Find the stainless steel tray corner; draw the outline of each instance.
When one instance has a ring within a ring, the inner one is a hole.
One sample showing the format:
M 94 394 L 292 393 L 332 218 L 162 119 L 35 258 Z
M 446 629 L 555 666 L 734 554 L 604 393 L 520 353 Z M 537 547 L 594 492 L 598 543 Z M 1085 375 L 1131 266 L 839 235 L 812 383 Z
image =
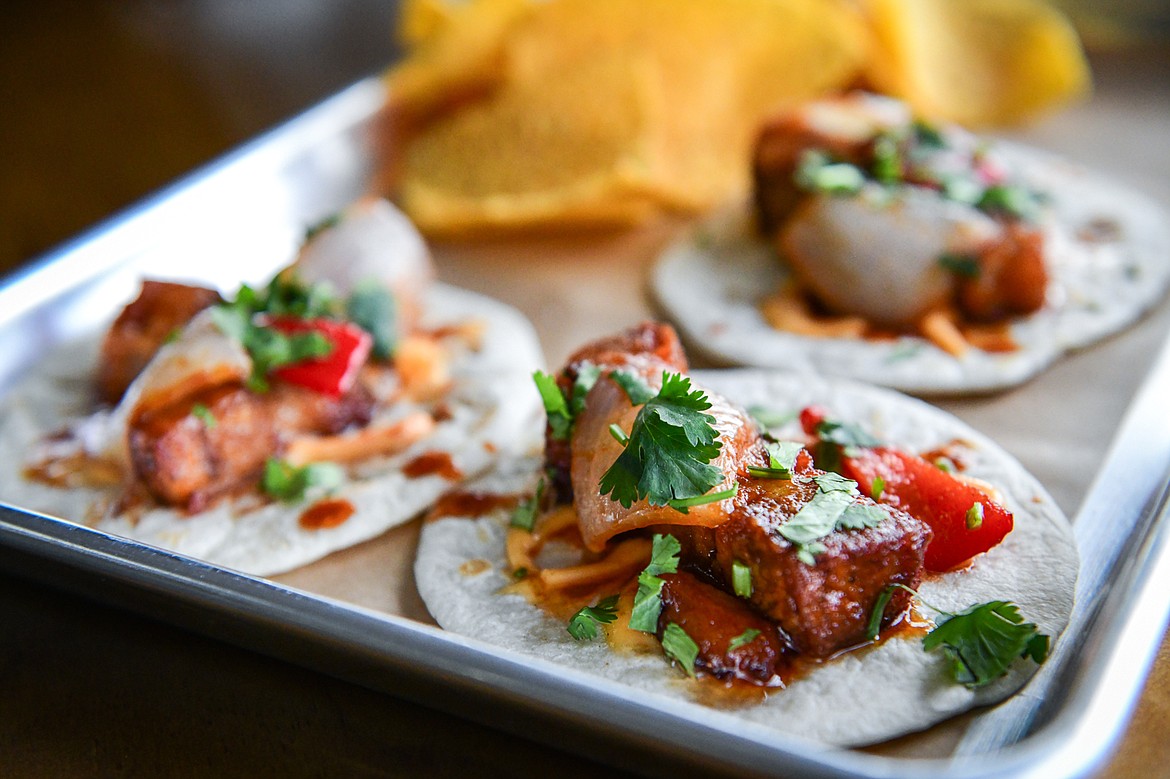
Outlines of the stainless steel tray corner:
M 717 710 L 697 720 L 671 709 L 670 704 L 598 679 L 507 653 L 415 621 L 237 573 L 13 507 L 0 505 L 0 568 L 124 607 L 364 685 L 500 727 L 501 723 L 568 749 L 590 749 L 597 743 L 611 744 L 622 761 L 646 770 L 684 764 L 737 775 L 843 777 L 1048 777 L 1085 775 L 1101 763 L 1124 727 L 1170 616 L 1170 551 L 1167 544 L 1168 480 L 1170 476 L 1170 347 L 1166 348 L 1129 411 L 1074 523 L 1083 562 L 1077 604 L 1068 638 L 1025 692 L 972 718 L 961 743 L 950 758 L 924 758 L 818 747 L 748 726 Z M 259 279 L 289 258 L 304 228 L 367 191 L 376 172 L 384 90 L 378 78 L 358 84 L 54 252 L 0 286 L 0 393 L 4 393 L 45 350 L 97 328 L 131 292 L 141 274 L 196 278 L 229 290 L 243 280 Z

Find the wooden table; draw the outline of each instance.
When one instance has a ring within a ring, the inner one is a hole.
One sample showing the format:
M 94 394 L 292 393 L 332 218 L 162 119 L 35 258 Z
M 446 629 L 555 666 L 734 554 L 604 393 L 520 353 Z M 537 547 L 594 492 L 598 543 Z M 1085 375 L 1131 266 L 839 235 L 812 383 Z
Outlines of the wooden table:
M 0 573 L 0 776 L 380 775 L 582 776 L 621 771 Z M 377 7 L 356 0 L 264 6 L 184 0 L 170 3 L 21 3 L 0 30 L 0 271 L 15 267 L 140 196 L 356 79 L 377 70 L 394 55 L 390 43 L 394 3 Z M 1097 57 L 1098 93 L 1092 101 L 1023 134 L 1030 140 L 1113 172 L 1170 204 L 1170 45 Z M 1170 774 L 1170 642 L 1163 646 L 1127 734 L 1103 776 Z M 441 273 L 506 297 L 528 294 L 450 250 Z M 531 307 L 548 353 L 555 360 L 580 337 L 581 319 L 559 322 Z M 1162 337 L 1167 308 L 1124 339 Z M 618 306 L 596 313 L 589 326 L 601 329 L 626 323 Z M 1137 376 L 1119 388 L 1111 403 L 1124 404 Z M 631 307 L 645 306 L 636 287 L 622 292 Z M 626 236 L 610 240 L 644 242 L 648 251 L 655 236 Z

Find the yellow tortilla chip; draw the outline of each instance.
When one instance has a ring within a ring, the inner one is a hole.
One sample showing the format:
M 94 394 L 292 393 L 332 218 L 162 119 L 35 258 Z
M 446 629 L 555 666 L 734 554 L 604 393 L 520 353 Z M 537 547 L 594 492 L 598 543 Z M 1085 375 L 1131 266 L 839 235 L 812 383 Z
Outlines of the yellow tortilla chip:
M 392 108 L 406 122 L 420 122 L 467 98 L 486 93 L 502 79 L 505 59 L 502 44 L 505 31 L 532 6 L 532 0 L 475 0 L 454 4 L 436 0 L 416 0 L 407 5 L 408 15 L 404 16 L 399 26 L 399 35 L 405 40 L 416 40 L 409 56 L 389 71 L 386 76 Z
M 574 225 L 583 227 L 637 222 L 652 213 L 653 205 L 642 193 L 660 178 L 659 139 L 665 118 L 653 63 L 645 57 L 630 59 L 623 57 L 596 57 L 546 79 L 508 83 L 491 97 L 435 122 L 407 148 L 401 192 L 402 204 L 420 228 L 431 234 L 463 233 L 479 228 L 494 230 L 540 225 Z M 598 110 L 599 89 L 605 90 L 606 110 Z
M 908 101 L 918 113 L 971 126 L 1021 122 L 1088 93 L 1091 76 L 1077 37 L 1066 17 L 1041 0 L 870 0 L 869 9 L 876 49 L 866 74 L 879 90 Z

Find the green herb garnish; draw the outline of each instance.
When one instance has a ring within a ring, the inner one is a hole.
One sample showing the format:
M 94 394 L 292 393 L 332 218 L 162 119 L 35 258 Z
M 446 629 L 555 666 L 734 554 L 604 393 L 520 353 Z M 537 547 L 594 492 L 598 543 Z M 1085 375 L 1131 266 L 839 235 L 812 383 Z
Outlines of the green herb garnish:
M 397 307 L 393 294 L 382 284 L 373 279 L 357 284 L 346 303 L 346 315 L 348 319 L 370 334 L 373 340 L 372 353 L 378 359 L 387 360 L 392 357 L 397 346 L 398 336 L 396 325 Z
M 941 648 L 951 660 L 951 675 L 955 681 L 971 689 L 987 685 L 1006 674 L 1011 663 L 1018 657 L 1027 657 L 1041 665 L 1049 653 L 1050 637 L 1040 633 L 1036 624 L 1024 622 L 1016 604 L 1006 601 L 992 601 L 972 606 L 956 615 L 925 603 L 916 591 L 904 585 L 892 584 L 885 588 L 876 600 L 867 627 L 866 639 L 871 641 L 877 637 L 882 617 L 895 589 L 905 590 L 929 608 L 947 618 L 928 633 L 923 642 L 924 652 Z
M 815 565 L 815 557 L 827 549 L 818 541 L 838 529 L 851 530 L 874 527 L 888 516 L 880 507 L 854 503 L 858 496 L 857 483 L 831 472 L 812 477 L 819 488 L 812 498 L 794 515 L 776 531 L 796 547 L 798 559 L 809 565 Z
M 537 484 L 535 494 L 531 497 L 520 502 L 512 512 L 510 520 L 510 526 L 531 532 L 540 510 L 546 486 L 545 480 L 541 479 Z
M 853 194 L 859 191 L 865 183 L 865 175 L 862 170 L 852 164 L 834 161 L 824 151 L 810 150 L 802 154 L 798 163 L 794 178 L 796 185 L 806 191 L 821 192 L 837 195 Z
M 750 598 L 753 592 L 752 580 L 750 567 L 741 561 L 735 560 L 732 564 L 732 584 L 734 593 L 738 596 L 745 599 Z
M 871 485 L 870 496 L 875 502 L 880 500 L 886 485 L 886 481 L 882 476 L 878 475 L 872 480 Z
M 681 545 L 673 535 L 654 534 L 652 542 L 652 550 L 651 561 L 638 577 L 638 585 L 628 625 L 632 629 L 650 633 L 656 633 L 658 620 L 662 608 L 661 593 L 664 583 L 660 576 L 664 573 L 676 573 L 678 568 Z
M 963 254 L 945 253 L 938 257 L 938 264 L 944 269 L 962 278 L 973 279 L 978 278 L 982 272 L 978 257 Z
M 719 468 L 709 464 L 718 454 L 721 448 L 714 425 L 715 417 L 704 413 L 712 405 L 702 390 L 692 390 L 689 378 L 664 371 L 661 390 L 640 408 L 623 451 L 600 479 L 600 492 L 628 509 L 635 501 L 644 499 L 654 506 L 673 505 L 672 501 L 701 497 L 724 480 Z
M 967 530 L 973 530 L 978 529 L 982 525 L 984 517 L 984 507 L 982 503 L 976 502 L 968 509 L 965 516 Z
M 311 463 L 304 466 L 297 466 L 277 458 L 269 458 L 265 464 L 260 488 L 269 495 L 285 502 L 294 502 L 302 500 L 309 488 L 321 488 L 329 492 L 339 487 L 345 482 L 345 470 L 335 463 L 325 462 Z
M 941 647 L 952 661 L 951 671 L 954 679 L 968 688 L 975 688 L 985 686 L 1006 673 L 1012 661 L 1019 657 L 1029 657 L 1038 664 L 1042 664 L 1048 655 L 1050 638 L 1040 633 L 1036 625 L 1024 621 L 1016 605 L 1005 601 L 992 601 L 974 606 L 958 614 L 951 615 L 924 638 L 923 647 L 927 652 Z
M 572 616 L 567 625 L 567 630 L 574 639 L 580 641 L 595 639 L 598 634 L 597 625 L 613 623 L 617 616 L 618 595 L 611 595 L 598 602 L 596 606 L 583 607 Z
M 698 657 L 699 648 L 695 641 L 678 625 L 672 622 L 667 625 L 663 632 L 661 643 L 665 654 L 680 665 L 689 677 L 695 678 L 695 663 Z
M 734 651 L 743 647 L 750 643 L 761 635 L 761 631 L 754 628 L 747 628 L 740 634 L 734 637 L 730 642 L 728 647 L 728 651 Z
M 217 424 L 217 420 L 209 408 L 205 405 L 201 403 L 197 403 L 192 406 L 191 412 L 193 416 L 200 420 L 206 429 L 211 430 L 215 428 Z

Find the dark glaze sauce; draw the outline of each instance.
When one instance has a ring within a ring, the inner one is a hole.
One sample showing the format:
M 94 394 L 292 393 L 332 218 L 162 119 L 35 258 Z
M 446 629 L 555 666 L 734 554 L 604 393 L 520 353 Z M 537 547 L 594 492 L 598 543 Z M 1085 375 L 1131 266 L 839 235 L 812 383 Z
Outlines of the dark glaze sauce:
M 403 469 L 403 473 L 410 478 L 417 478 L 429 475 L 438 475 L 449 480 L 456 480 L 461 478 L 463 474 L 454 464 L 450 455 L 446 452 L 434 451 L 423 453 L 406 464 Z
M 475 519 L 499 509 L 514 509 L 520 501 L 519 495 L 504 495 L 482 492 L 457 490 L 447 493 L 439 498 L 426 516 L 425 521 L 433 521 L 447 517 L 457 517 Z
M 300 516 L 298 522 L 301 528 L 308 530 L 316 530 L 336 527 L 341 525 L 353 515 L 355 508 L 349 500 L 334 498 L 327 498 L 310 505 Z

